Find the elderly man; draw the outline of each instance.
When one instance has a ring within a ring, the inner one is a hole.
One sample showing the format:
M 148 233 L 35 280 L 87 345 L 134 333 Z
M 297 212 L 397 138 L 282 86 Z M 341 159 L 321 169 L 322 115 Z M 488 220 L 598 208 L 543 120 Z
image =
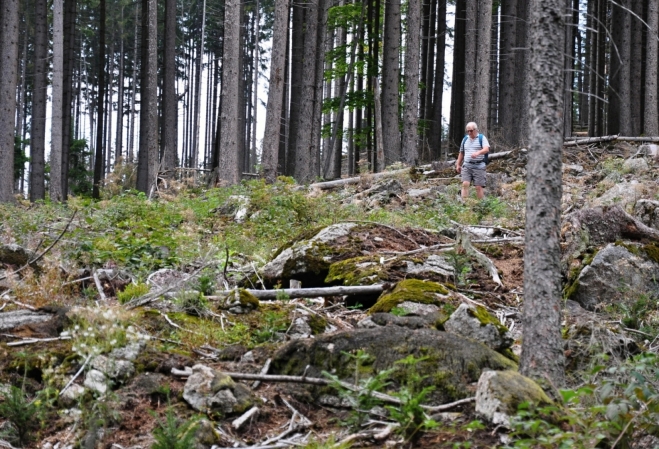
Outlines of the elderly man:
M 486 184 L 486 164 L 483 156 L 489 152 L 489 143 L 487 139 L 484 135 L 478 133 L 478 128 L 476 122 L 469 122 L 466 126 L 466 130 L 467 134 L 462 141 L 458 158 L 456 162 L 456 171 L 461 174 L 462 186 L 461 193 L 462 199 L 468 198 L 470 185 L 473 181 L 479 199 L 484 198 L 484 188 Z

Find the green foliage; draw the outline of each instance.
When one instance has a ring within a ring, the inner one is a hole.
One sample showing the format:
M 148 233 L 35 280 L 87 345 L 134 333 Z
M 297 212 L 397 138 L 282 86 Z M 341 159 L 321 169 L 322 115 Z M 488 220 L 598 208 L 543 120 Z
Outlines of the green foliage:
M 205 273 L 199 276 L 196 283 L 196 289 L 204 295 L 211 296 L 215 292 L 216 284 L 214 277 L 211 274 Z
M 517 415 L 512 420 L 514 441 L 508 448 L 564 448 L 629 447 L 633 435 L 659 435 L 659 357 L 655 354 L 645 352 L 617 366 L 613 366 L 606 369 L 602 366 L 595 367 L 584 384 L 578 388 L 561 391 L 563 404 L 537 408 L 533 408 L 526 404 L 521 405 Z
M 266 310 L 263 314 L 263 323 L 256 329 L 252 333 L 254 342 L 258 344 L 273 341 L 277 333 L 286 331 L 290 323 L 286 311 L 274 310 Z
M 403 382 L 399 391 L 393 394 L 396 397 L 401 401 L 401 406 L 387 406 L 391 417 L 399 423 L 399 427 L 395 430 L 404 437 L 406 441 L 412 441 L 421 436 L 419 432 L 433 429 L 437 427 L 438 423 L 427 416 L 424 409 L 421 406 L 429 393 L 433 392 L 436 387 L 432 386 L 422 387 L 422 381 L 426 378 L 420 375 L 418 370 L 416 369 L 417 365 L 427 359 L 427 357 L 416 358 L 412 354 L 405 358 L 396 362 L 402 374 Z
M 29 140 L 22 140 L 19 136 L 15 136 L 14 151 L 14 180 L 18 180 L 23 176 L 25 169 L 25 163 L 29 162 L 30 158 L 25 155 L 24 145 L 29 145 Z
M 177 417 L 171 407 L 168 407 L 166 412 L 164 421 L 158 420 L 158 424 L 153 431 L 153 436 L 155 440 L 151 447 L 153 449 L 190 449 L 194 447 L 193 441 L 194 437 L 194 431 L 197 426 L 195 420 L 190 420 L 181 422 Z
M 204 316 L 209 307 L 208 302 L 202 293 L 193 291 L 191 292 L 184 292 L 176 297 L 176 304 L 185 312 L 190 315 L 197 316 Z
M 353 384 L 357 386 L 357 391 L 345 387 L 337 376 L 327 372 L 323 372 L 323 375 L 331 380 L 331 384 L 339 393 L 340 397 L 344 398 L 351 404 L 352 408 L 351 414 L 344 424 L 356 430 L 359 429 L 369 416 L 369 413 L 374 407 L 382 405 L 382 401 L 374 396 L 374 392 L 379 391 L 390 384 L 389 378 L 395 369 L 385 370 L 380 372 L 372 376 L 365 377 L 364 372 L 370 371 L 367 366 L 373 364 L 373 357 L 360 349 L 354 353 L 341 352 L 354 364 L 354 373 Z
M 123 291 L 117 292 L 117 298 L 121 304 L 124 304 L 131 300 L 135 298 L 141 297 L 149 292 L 150 288 L 147 284 L 143 283 L 129 283 Z
M 90 165 L 91 150 L 89 152 L 88 144 L 86 139 L 72 139 L 69 151 L 69 187 L 72 194 L 79 196 L 91 196 L 93 184 L 92 177 L 93 173 L 86 168 Z
M 469 256 L 465 254 L 461 254 L 455 251 L 448 251 L 443 254 L 448 258 L 449 263 L 453 266 L 454 270 L 454 283 L 457 285 L 465 285 L 467 282 L 467 276 L 472 270 Z
M 405 316 L 409 313 L 404 308 L 398 307 L 394 307 L 388 312 L 396 316 Z
M 42 423 L 41 419 L 44 415 L 47 406 L 50 402 L 44 401 L 43 394 L 38 394 L 36 398 L 30 401 L 23 390 L 14 386 L 10 386 L 8 393 L 4 393 L 4 401 L 0 402 L 0 417 L 4 418 L 12 425 L 5 438 L 11 439 L 15 439 L 20 446 L 22 446 L 32 440 L 35 436 L 35 432 L 40 429 Z

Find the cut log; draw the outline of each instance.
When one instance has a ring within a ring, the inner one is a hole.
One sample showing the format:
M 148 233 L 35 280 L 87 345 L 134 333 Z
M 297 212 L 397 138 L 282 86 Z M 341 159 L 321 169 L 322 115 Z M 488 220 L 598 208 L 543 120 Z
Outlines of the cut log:
M 612 141 L 643 142 L 652 142 L 656 143 L 659 142 L 659 137 L 634 137 L 628 136 L 610 135 L 612 136 L 592 137 L 565 141 L 563 145 L 564 147 L 568 147 L 588 144 L 593 143 L 598 143 Z
M 246 289 L 245 291 L 251 294 L 260 300 L 275 299 L 282 296 L 289 298 L 322 297 L 331 296 L 358 295 L 368 295 L 381 294 L 387 284 L 376 284 L 378 285 L 360 286 L 344 286 L 292 289 L 284 289 L 264 290 Z M 205 297 L 209 300 L 223 300 L 229 295 L 235 293 L 235 290 L 226 290 L 224 291 L 217 291 L 215 295 Z

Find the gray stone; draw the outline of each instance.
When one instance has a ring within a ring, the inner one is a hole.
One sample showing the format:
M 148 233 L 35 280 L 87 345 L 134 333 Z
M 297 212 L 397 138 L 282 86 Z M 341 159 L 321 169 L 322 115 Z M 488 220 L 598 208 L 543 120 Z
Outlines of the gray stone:
M 630 206 L 636 203 L 641 198 L 646 197 L 651 190 L 656 189 L 656 187 L 652 187 L 636 181 L 629 182 L 624 182 L 617 184 L 611 188 L 602 195 L 592 201 L 592 207 L 602 206 L 619 205 L 622 209 L 626 209 L 628 205 Z
M 448 278 L 454 276 L 454 267 L 450 264 L 442 257 L 438 255 L 429 255 L 423 263 L 418 264 L 412 261 L 406 261 L 407 265 L 407 269 L 406 270 L 409 275 L 419 276 L 430 273 L 434 273 Z
M 322 264 L 324 262 L 329 268 L 329 260 L 322 255 L 318 254 L 314 250 L 316 245 L 321 244 L 327 244 L 341 237 L 349 235 L 352 228 L 356 227 L 358 223 L 340 223 L 325 228 L 309 240 L 300 241 L 283 251 L 274 259 L 265 265 L 262 271 L 262 275 L 268 279 L 276 279 L 283 278 L 286 271 L 289 278 L 298 274 L 303 274 L 310 270 L 308 263 L 310 258 Z
M 88 371 L 85 377 L 84 384 L 85 387 L 100 394 L 104 394 L 108 389 L 108 383 L 109 381 L 103 372 L 95 369 L 90 369 L 92 370 Z
M 121 359 L 130 361 L 134 361 L 139 355 L 145 347 L 145 342 L 141 340 L 130 343 L 124 347 L 114 349 L 110 352 L 109 356 L 116 359 Z
M 124 380 L 133 375 L 135 368 L 132 362 L 125 360 L 117 359 L 109 357 L 103 355 L 99 355 L 93 359 L 91 366 L 95 369 L 103 373 L 112 380 Z
M 575 164 L 563 164 L 562 169 L 563 172 L 568 173 L 574 176 L 583 173 L 584 169 L 585 168 L 581 165 Z
M 205 365 L 198 364 L 192 367 L 192 374 L 188 378 L 184 388 L 183 397 L 192 408 L 200 412 L 216 411 L 225 415 L 243 412 L 253 405 L 254 399 L 244 385 L 237 384 L 228 376 Z
M 434 189 L 428 188 L 426 189 L 411 189 L 407 191 L 407 193 L 408 197 L 413 198 L 423 198 L 431 196 L 433 196 L 435 193 Z
M 409 315 L 424 316 L 434 315 L 438 313 L 440 309 L 437 305 L 431 304 L 426 304 L 408 301 L 404 301 L 397 306 L 397 308 L 401 309 Z
M 500 322 L 498 326 L 490 322 L 483 323 L 476 315 L 487 313 L 489 317 L 489 321 L 496 321 L 498 324 L 498 319 L 492 315 L 483 308 L 477 312 L 477 308 L 463 303 L 458 308 L 444 324 L 444 327 L 446 331 L 467 337 L 478 341 L 495 350 L 509 349 L 513 342 L 513 340 Z
M 8 244 L 4 245 L 0 245 L 0 263 L 10 265 L 17 267 L 26 265 L 31 259 L 35 256 L 33 252 L 15 244 Z
M 308 317 L 304 316 L 302 317 L 297 317 L 293 322 L 288 333 L 288 334 L 291 339 L 310 338 L 313 332 L 308 322 Z
M 83 396 L 86 390 L 83 386 L 74 383 L 67 388 L 59 397 L 58 400 L 63 406 L 67 407 L 71 407 L 77 403 L 79 398 Z
M 532 380 L 523 376 L 515 371 L 509 370 L 505 371 L 484 371 L 479 379 L 477 388 L 475 410 L 493 424 L 506 426 L 510 425 L 510 416 L 516 414 L 518 405 L 523 402 L 528 402 L 538 405 L 548 404 L 552 402 L 541 388 Z
M 570 298 L 582 305 L 586 310 L 594 310 L 602 304 L 609 304 L 617 302 L 625 303 L 635 299 L 638 294 L 656 295 L 659 291 L 659 285 L 657 281 L 657 274 L 659 270 L 659 265 L 640 256 L 632 253 L 625 247 L 614 244 L 609 244 L 598 252 L 590 264 L 583 269 L 577 279 L 574 292 Z
M 629 159 L 625 160 L 623 164 L 623 168 L 626 172 L 635 173 L 643 172 L 648 170 L 649 166 L 646 160 L 642 158 L 635 159 Z
M 634 216 L 640 220 L 644 224 L 659 230 L 659 201 L 652 200 L 646 199 L 641 199 L 636 202 L 634 209 Z
M 0 330 L 9 330 L 20 326 L 40 323 L 44 323 L 54 318 L 53 314 L 37 312 L 28 310 L 19 310 L 0 313 Z
M 659 145 L 653 144 L 646 144 L 640 146 L 638 151 L 640 155 L 642 155 L 654 157 L 659 157 Z
M 320 335 L 313 339 L 293 340 L 281 347 L 272 358 L 271 373 L 322 378 L 322 371 L 333 373 L 347 381 L 354 382 L 354 360 L 344 355 L 361 349 L 370 356 L 371 362 L 362 366 L 361 373 L 366 377 L 374 375 L 384 370 L 399 366 L 396 362 L 410 355 L 417 357 L 426 356 L 425 361 L 418 363 L 414 368 L 423 379 L 422 386 L 436 386 L 435 390 L 429 394 L 428 401 L 433 404 L 439 404 L 469 396 L 468 385 L 477 381 L 483 369 L 516 369 L 516 363 L 480 343 L 451 333 L 426 328 L 414 330 L 397 326 L 385 326 L 372 329 L 355 329 Z M 329 392 L 318 387 L 304 386 L 312 391 L 312 398 Z M 394 390 L 399 387 L 394 380 L 390 388 Z

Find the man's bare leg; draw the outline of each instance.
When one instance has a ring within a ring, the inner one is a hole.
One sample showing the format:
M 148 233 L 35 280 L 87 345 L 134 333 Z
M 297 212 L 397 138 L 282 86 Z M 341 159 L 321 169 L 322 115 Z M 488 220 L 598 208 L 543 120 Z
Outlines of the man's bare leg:
M 461 195 L 462 199 L 467 199 L 469 194 L 469 190 L 470 182 L 466 181 L 465 180 L 462 184 Z
M 484 197 L 484 187 L 482 186 L 476 186 L 476 190 L 478 199 L 483 199 Z

